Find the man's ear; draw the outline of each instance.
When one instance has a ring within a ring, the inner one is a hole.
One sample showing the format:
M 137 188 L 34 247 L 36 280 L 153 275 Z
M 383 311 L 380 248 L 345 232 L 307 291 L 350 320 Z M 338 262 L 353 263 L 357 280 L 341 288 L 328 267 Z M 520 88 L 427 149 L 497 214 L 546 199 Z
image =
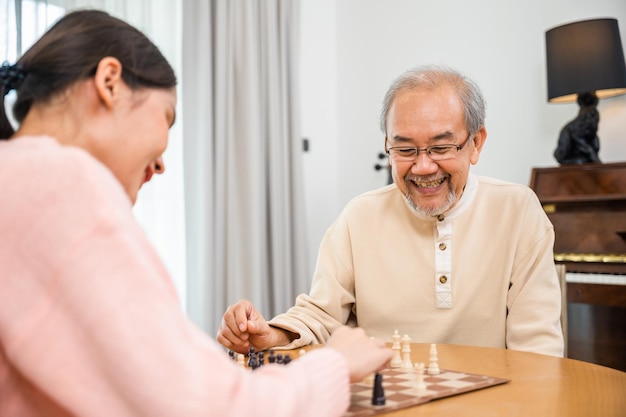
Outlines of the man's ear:
M 477 163 L 481 152 L 487 137 L 487 132 L 485 127 L 483 125 L 476 133 L 473 140 L 473 146 L 471 150 L 470 162 L 473 165 Z
M 103 104 L 108 108 L 112 108 L 115 99 L 120 91 L 121 83 L 123 83 L 122 74 L 122 66 L 119 60 L 113 57 L 104 57 L 99 61 L 94 78 L 94 82 L 98 96 Z

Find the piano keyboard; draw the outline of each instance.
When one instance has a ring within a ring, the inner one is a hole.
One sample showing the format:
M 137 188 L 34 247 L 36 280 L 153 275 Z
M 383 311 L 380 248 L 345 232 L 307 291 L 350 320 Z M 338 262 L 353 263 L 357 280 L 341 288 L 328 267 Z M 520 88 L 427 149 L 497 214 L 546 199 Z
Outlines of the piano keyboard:
M 574 283 L 600 284 L 621 285 L 626 285 L 626 275 L 593 274 L 579 273 L 574 273 L 566 272 L 566 281 Z

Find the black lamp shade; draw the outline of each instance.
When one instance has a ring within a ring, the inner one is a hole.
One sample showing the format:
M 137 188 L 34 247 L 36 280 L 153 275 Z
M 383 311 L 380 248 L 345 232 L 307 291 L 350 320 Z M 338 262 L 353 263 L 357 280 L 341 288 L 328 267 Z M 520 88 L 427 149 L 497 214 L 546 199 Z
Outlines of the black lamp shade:
M 560 26 L 546 31 L 547 76 L 548 96 L 548 102 L 575 102 L 578 94 L 595 92 L 598 98 L 610 97 L 626 93 L 626 68 L 617 19 L 607 18 L 576 22 Z

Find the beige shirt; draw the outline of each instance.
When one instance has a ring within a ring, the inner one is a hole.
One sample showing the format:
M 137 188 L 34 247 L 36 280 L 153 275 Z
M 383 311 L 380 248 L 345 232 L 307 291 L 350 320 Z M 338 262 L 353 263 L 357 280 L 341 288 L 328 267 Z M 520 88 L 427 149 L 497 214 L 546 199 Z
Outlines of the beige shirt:
M 390 340 L 395 330 L 410 336 L 413 342 L 461 344 L 516 349 L 559 356 L 563 356 L 563 338 L 560 325 L 561 302 L 560 289 L 553 259 L 554 231 L 535 194 L 525 186 L 470 175 L 463 195 L 458 204 L 440 219 L 422 217 L 409 208 L 400 192 L 392 185 L 360 195 L 349 203 L 323 238 L 310 293 L 300 295 L 290 311 L 274 318 L 270 323 L 302 335 L 289 346 L 324 342 L 336 326 L 346 323 L 363 327 L 370 335 Z

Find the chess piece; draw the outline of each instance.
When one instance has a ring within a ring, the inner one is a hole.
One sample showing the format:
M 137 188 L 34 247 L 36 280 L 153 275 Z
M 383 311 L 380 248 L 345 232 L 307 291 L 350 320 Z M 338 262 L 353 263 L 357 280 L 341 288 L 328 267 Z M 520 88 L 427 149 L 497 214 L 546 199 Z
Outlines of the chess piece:
M 386 401 L 384 390 L 382 382 L 382 375 L 376 372 L 374 379 L 374 383 L 372 399 L 372 405 L 385 405 Z
M 249 349 L 247 365 L 252 368 L 255 369 L 256 359 L 255 347 L 250 347 Z
M 237 365 L 241 367 L 241 368 L 245 368 L 245 358 L 243 354 L 237 354 Z
M 440 370 L 438 364 L 438 358 L 437 349 L 435 344 L 431 344 L 430 348 L 430 352 L 428 372 L 429 375 L 436 375 L 440 373 Z
M 299 352 L 299 358 L 301 358 L 306 355 L 306 350 L 304 349 L 300 349 Z
M 399 334 L 398 330 L 395 330 L 392 339 L 392 344 L 393 356 L 389 366 L 394 367 L 401 367 L 402 365 L 401 350 L 401 346 L 400 341 L 401 337 Z
M 418 394 L 418 395 L 425 392 L 427 387 L 424 378 L 425 367 L 424 363 L 415 363 L 416 375 L 415 388 Z
M 413 365 L 411 359 L 411 351 L 410 342 L 411 340 L 409 336 L 405 334 L 402 338 L 401 344 L 402 362 L 402 368 L 409 370 L 413 368 Z

